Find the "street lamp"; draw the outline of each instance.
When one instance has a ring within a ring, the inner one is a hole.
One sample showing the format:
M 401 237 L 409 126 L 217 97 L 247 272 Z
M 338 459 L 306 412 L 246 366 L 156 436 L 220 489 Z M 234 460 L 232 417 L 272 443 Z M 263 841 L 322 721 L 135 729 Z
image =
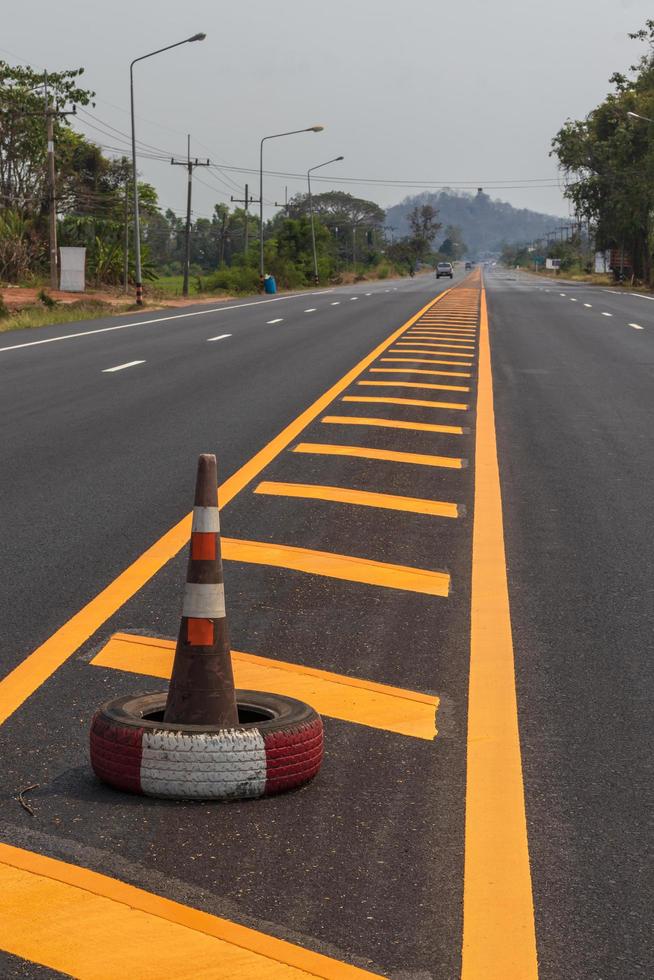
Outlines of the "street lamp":
M 260 146 L 260 196 L 259 200 L 260 206 L 260 267 L 259 272 L 261 289 L 263 288 L 264 276 L 264 249 L 263 226 L 263 143 L 268 140 L 297 134 L 307 132 L 320 132 L 324 130 L 324 126 L 320 125 L 315 125 L 310 127 L 268 136 L 261 139 Z
M 652 123 L 654 123 L 654 120 L 649 117 L 636 113 L 632 111 L 627 111 L 627 115 L 634 118 Z
M 316 245 L 315 235 L 314 220 L 310 179 L 310 174 L 314 171 L 335 162 L 343 161 L 344 157 L 339 156 L 322 164 L 314 166 L 307 171 L 308 189 L 308 196 L 310 216 L 312 243 L 314 271 L 314 282 L 316 286 L 319 285 Z
M 133 60 L 130 64 L 130 86 L 131 120 L 132 161 L 133 181 L 134 211 L 134 242 L 136 293 L 136 304 L 141 306 L 143 302 L 142 294 L 143 290 L 142 283 L 139 216 L 139 205 L 136 156 L 133 68 L 136 63 L 168 50 L 187 43 L 205 40 L 206 33 L 199 33 L 181 41 L 156 50 Z

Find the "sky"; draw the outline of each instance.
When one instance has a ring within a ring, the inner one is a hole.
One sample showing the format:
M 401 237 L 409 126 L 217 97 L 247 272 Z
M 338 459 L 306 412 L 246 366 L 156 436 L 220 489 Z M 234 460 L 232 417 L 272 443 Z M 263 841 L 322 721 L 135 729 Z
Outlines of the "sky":
M 342 154 L 345 159 L 315 174 L 314 192 L 337 188 L 388 207 L 409 195 L 443 186 L 474 190 L 481 186 L 494 198 L 558 216 L 569 213 L 555 159 L 549 157 L 551 139 L 567 118 L 582 118 L 610 91 L 609 75 L 636 62 L 646 47 L 626 36 L 642 27 L 653 9 L 647 0 L 408 0 L 276 0 L 250 0 L 242 4 L 208 0 L 112 0 L 109 4 L 95 0 L 32 0 L 14 5 L 0 35 L 0 59 L 55 70 L 84 66 L 83 84 L 96 91 L 96 106 L 80 114 L 75 126 L 113 155 L 129 152 L 129 64 L 132 59 L 202 31 L 207 39 L 162 53 L 135 66 L 137 137 L 157 159 L 139 158 L 140 173 L 157 188 L 161 205 L 185 214 L 186 172 L 170 165 L 170 156 L 186 158 L 186 133 L 191 135 L 191 154 L 214 165 L 194 172 L 193 215 L 210 217 L 215 203 L 242 196 L 245 180 L 258 198 L 259 141 L 264 136 L 321 124 L 324 132 L 299 134 L 265 142 L 264 169 L 297 176 L 264 178 L 265 215 L 273 215 L 272 203 L 306 190 L 306 170 Z M 337 184 L 337 177 L 361 180 Z

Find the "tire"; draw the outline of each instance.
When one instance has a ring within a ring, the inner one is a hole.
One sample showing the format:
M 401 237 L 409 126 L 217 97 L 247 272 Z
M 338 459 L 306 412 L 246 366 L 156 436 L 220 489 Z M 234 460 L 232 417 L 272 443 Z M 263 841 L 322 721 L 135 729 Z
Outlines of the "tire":
M 323 755 L 323 727 L 321 718 L 310 706 L 294 699 L 263 692 L 240 690 L 236 692 L 241 725 L 228 729 L 211 726 L 163 724 L 162 720 L 167 693 L 122 697 L 103 705 L 96 713 L 91 724 L 90 743 L 91 764 L 97 777 L 117 789 L 147 796 L 185 800 L 215 799 L 228 800 L 254 798 L 296 788 L 313 778 L 319 771 Z

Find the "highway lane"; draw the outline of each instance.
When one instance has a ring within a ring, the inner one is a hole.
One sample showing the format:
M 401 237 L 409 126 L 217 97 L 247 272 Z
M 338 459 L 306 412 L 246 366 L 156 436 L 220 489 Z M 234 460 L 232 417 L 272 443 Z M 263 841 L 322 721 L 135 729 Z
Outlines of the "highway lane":
M 224 477 L 235 470 L 385 335 L 450 282 L 429 277 L 358 285 L 280 297 L 274 302 L 255 300 L 223 304 L 205 315 L 206 306 L 173 313 L 145 314 L 143 320 L 125 317 L 2 334 L 0 348 L 30 345 L 0 352 L 0 408 L 3 420 L 1 505 L 3 562 L 0 571 L 0 589 L 4 597 L 2 671 L 10 669 L 185 513 L 192 462 L 199 452 L 217 448 Z M 140 360 L 145 362 L 109 375 L 105 369 Z M 72 335 L 71 339 L 42 344 L 37 342 Z M 125 323 L 136 325 L 118 330 L 112 329 Z M 208 339 L 230 333 L 220 342 Z
M 654 973 L 649 920 L 652 906 L 651 849 L 652 719 L 652 633 L 654 626 L 654 567 L 651 544 L 651 488 L 654 482 L 651 423 L 654 400 L 654 303 L 645 299 L 572 284 L 545 285 L 539 280 L 502 272 L 487 277 L 491 324 L 497 424 L 529 834 L 541 978 L 650 978 Z M 632 321 L 644 326 L 642 332 L 629 327 Z
M 305 790 L 276 799 L 223 807 L 161 804 L 117 796 L 91 778 L 86 757 L 88 718 L 98 703 L 124 690 L 160 687 L 156 670 L 130 653 L 126 667 L 112 657 L 109 641 L 117 631 L 167 637 L 175 630 L 185 555 L 163 562 L 145 588 L 135 589 L 47 681 L 3 723 L 0 739 L 11 760 L 4 774 L 2 839 L 15 846 L 98 871 L 308 948 L 386 975 L 408 970 L 452 977 L 460 964 L 465 758 L 466 664 L 469 628 L 472 479 L 474 400 L 479 290 L 454 291 L 450 312 L 437 313 L 374 357 L 298 429 L 292 446 L 283 445 L 223 511 L 232 647 L 272 659 L 328 670 L 338 675 L 406 687 L 427 699 L 419 729 L 394 730 L 382 712 L 365 726 L 339 712 L 340 695 L 325 712 L 329 748 L 323 776 Z M 244 355 L 227 362 L 220 378 L 204 351 L 178 377 L 197 390 L 186 415 L 211 416 L 187 447 L 194 422 L 175 427 L 180 408 L 156 371 L 148 388 L 165 418 L 154 453 L 145 460 L 145 510 L 152 510 L 155 455 L 164 453 L 167 467 L 184 471 L 171 479 L 178 508 L 162 530 L 188 510 L 195 452 L 224 441 L 214 417 L 222 409 L 248 438 L 250 453 L 342 373 L 438 293 L 433 279 L 409 284 L 405 298 L 395 293 L 394 311 L 352 302 L 340 335 L 335 335 L 329 310 L 311 336 L 264 347 L 259 332 L 244 330 Z M 92 384 L 121 383 L 127 414 L 116 425 L 116 450 L 122 470 L 106 528 L 97 530 L 97 509 L 84 511 L 84 528 L 103 537 L 107 553 L 122 549 L 121 536 L 148 546 L 125 484 L 137 460 L 119 453 L 140 410 L 135 367 Z M 374 508 L 269 492 L 291 484 L 348 489 L 375 497 Z M 301 551 L 314 571 L 281 567 L 278 551 L 254 564 L 238 547 L 250 541 Z M 330 577 L 319 562 L 325 552 L 357 560 L 364 579 Z M 17 788 L 38 783 L 38 815 L 32 825 L 14 799 Z M 376 575 L 377 562 L 393 563 L 395 578 L 385 586 Z M 447 509 L 445 515 L 412 510 L 416 501 Z M 179 358 L 166 356 L 166 377 L 177 377 Z M 244 455 L 224 436 L 232 466 Z M 82 603 L 78 581 L 65 598 Z M 452 330 L 446 341 L 424 339 L 442 330 Z M 362 447 L 382 455 L 364 458 L 351 453 Z M 120 524 L 125 497 L 130 507 L 129 522 Z M 321 453 L 324 445 L 339 449 L 337 457 Z M 102 434 L 97 424 L 87 452 Z M 402 509 L 385 507 L 391 494 Z M 259 366 L 247 387 L 242 380 Z

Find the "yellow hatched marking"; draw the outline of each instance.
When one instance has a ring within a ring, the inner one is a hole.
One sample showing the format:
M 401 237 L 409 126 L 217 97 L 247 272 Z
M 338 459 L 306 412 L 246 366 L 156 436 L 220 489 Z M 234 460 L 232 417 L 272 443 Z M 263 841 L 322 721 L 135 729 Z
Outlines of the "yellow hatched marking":
M 466 378 L 471 378 L 471 374 L 468 372 L 444 371 L 424 369 L 406 368 L 371 368 L 369 373 L 395 373 L 418 374 Z
M 467 764 L 462 980 L 537 980 L 538 972 L 516 695 L 514 659 L 511 629 L 501 497 L 495 428 L 490 351 L 485 297 L 482 292 L 481 347 L 476 445 L 471 617 L 471 645 L 468 706 Z
M 460 458 L 446 457 L 428 454 L 421 454 L 399 451 L 393 451 L 367 447 L 330 444 L 300 443 L 291 451 L 295 452 L 325 455 L 344 456 L 367 459 L 445 468 L 461 469 L 465 462 Z
M 387 428 L 402 429 L 416 431 L 426 431 L 462 435 L 464 431 L 463 427 L 428 423 L 411 422 L 396 420 L 348 416 L 326 416 L 321 419 L 321 423 L 348 425 L 358 425 Z
M 356 386 L 395 387 L 420 388 L 425 389 L 464 392 L 470 392 L 470 386 L 453 385 L 432 383 L 421 381 L 414 382 L 401 380 L 363 380 L 358 382 Z
M 254 493 L 302 499 L 314 499 L 324 501 L 362 506 L 448 518 L 457 518 L 459 514 L 458 506 L 454 503 L 375 492 L 330 486 L 263 481 L 255 488 Z
M 127 977 L 149 980 L 163 978 L 220 976 L 221 980 L 241 980 L 246 977 L 264 977 L 268 980 L 307 980 L 318 977 L 328 980 L 362 980 L 376 975 L 199 910 L 185 906 L 88 869 L 5 844 L 0 844 L 0 946 L 8 953 L 84 980 Z
M 343 396 L 342 401 L 346 402 L 383 404 L 404 405 L 418 407 L 425 407 L 437 409 L 460 410 L 464 411 L 468 410 L 469 406 L 463 403 L 454 403 L 397 397 L 367 396 Z
M 436 596 L 447 597 L 449 593 L 450 577 L 448 573 L 374 561 L 362 558 L 271 543 L 227 538 L 222 538 L 222 555 L 224 559 L 283 568 L 358 583 L 397 589 Z

